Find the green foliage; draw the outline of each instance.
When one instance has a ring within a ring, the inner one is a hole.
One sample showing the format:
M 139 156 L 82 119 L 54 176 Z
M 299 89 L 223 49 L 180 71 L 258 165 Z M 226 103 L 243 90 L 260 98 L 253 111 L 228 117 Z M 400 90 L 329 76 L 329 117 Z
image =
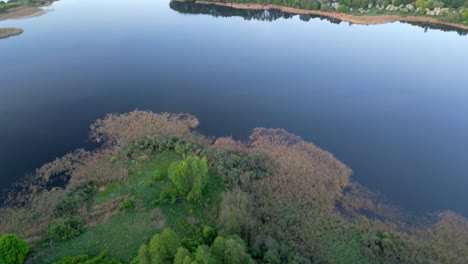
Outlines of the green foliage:
M 206 158 L 202 158 L 189 156 L 182 161 L 178 163 L 174 163 L 169 170 L 169 177 L 176 188 L 178 192 L 178 194 L 186 198 L 188 202 L 195 201 L 201 201 L 202 196 L 202 192 L 206 185 L 208 181 L 208 167 Z
M 468 22 L 468 8 L 466 9 L 465 10 L 461 18 L 462 21 L 464 22 Z
M 129 197 L 131 198 L 126 198 L 119 203 L 119 205 L 118 205 L 120 210 L 125 211 L 129 210 L 133 208 L 134 208 L 134 197 Z
M 0 237 L 0 263 L 5 264 L 22 264 L 25 258 L 29 251 L 29 249 L 25 241 L 19 239 L 16 235 L 12 234 L 6 234 Z
M 73 216 L 77 214 L 79 209 L 87 202 L 89 202 L 95 195 L 97 190 L 97 186 L 92 182 L 87 182 L 73 187 L 67 191 L 62 200 L 58 203 L 56 211 L 59 216 Z
M 111 258 L 110 258 L 103 253 L 102 252 L 99 256 L 93 257 L 89 257 L 89 256 L 85 254 L 72 257 L 68 257 L 54 263 L 55 264 L 123 264 L 119 260 Z
M 71 239 L 77 237 L 85 231 L 85 225 L 84 227 L 85 221 L 78 217 L 61 217 L 53 220 L 49 227 L 48 232 L 48 237 L 55 241 L 63 241 Z
M 430 2 L 426 0 L 418 0 L 415 2 L 415 6 L 423 9 L 431 7 L 430 6 Z
M 216 264 L 221 262 L 217 262 L 215 258 L 212 255 L 210 249 L 207 245 L 201 245 L 196 249 L 195 256 L 195 263 L 200 264 Z
M 250 198 L 248 194 L 237 189 L 232 191 L 225 194 L 221 205 L 220 213 L 218 221 L 218 228 L 223 235 L 240 234 L 245 237 L 248 233 L 251 225 L 252 219 L 249 209 Z
M 203 154 L 206 156 L 210 163 L 210 167 L 213 169 L 226 185 L 229 189 L 238 186 L 245 189 L 249 188 L 251 181 L 258 180 L 270 175 L 271 167 L 264 155 L 259 153 L 253 153 L 249 154 L 229 149 L 206 149 Z
M 190 252 L 194 252 L 197 248 L 200 245 L 204 244 L 204 239 L 201 234 L 198 233 L 193 226 L 186 222 L 185 222 L 177 226 L 176 232 L 180 236 L 178 237 L 182 237 L 181 243 L 183 247 L 187 248 Z
M 183 247 L 179 247 L 174 257 L 174 264 L 190 264 L 193 262 L 192 255 L 187 249 Z
M 160 234 L 154 235 L 149 244 L 149 255 L 152 263 L 163 264 L 172 264 L 177 250 L 181 245 L 180 239 L 176 233 L 170 229 L 166 229 Z
M 217 236 L 217 232 L 216 229 L 209 226 L 204 226 L 202 230 L 203 238 L 204 238 L 205 244 L 211 245 L 216 237 Z
M 184 156 L 194 152 L 196 149 L 200 148 L 200 146 L 187 138 L 174 136 L 155 135 L 151 136 L 147 136 L 137 139 L 130 144 L 125 151 L 125 155 L 131 158 L 138 155 L 142 153 L 149 155 L 153 154 L 157 154 L 168 151 L 174 151 L 178 154 Z
M 225 248 L 223 258 L 220 260 L 224 263 L 238 264 L 249 263 L 254 263 L 252 257 L 248 254 L 246 246 L 244 241 L 239 237 L 235 235 L 234 236 L 228 237 L 225 241 Z

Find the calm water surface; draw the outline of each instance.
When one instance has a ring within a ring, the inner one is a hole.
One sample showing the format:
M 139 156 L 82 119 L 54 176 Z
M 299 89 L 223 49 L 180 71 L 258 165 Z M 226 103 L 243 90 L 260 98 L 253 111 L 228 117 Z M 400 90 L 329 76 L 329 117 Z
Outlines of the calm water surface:
M 428 30 L 402 23 L 373 26 L 338 24 L 318 19 L 305 22 L 298 17 L 260 20 L 246 20 L 242 17 L 217 17 L 199 14 L 182 6 L 170 6 L 169 1 L 129 0 L 64 0 L 54 3 L 47 15 L 30 19 L 1 21 L 0 27 L 22 27 L 26 32 L 20 36 L 0 41 L 0 187 L 4 188 L 42 164 L 79 147 L 88 146 L 87 136 L 89 124 L 106 113 L 131 111 L 135 108 L 171 112 L 190 112 L 201 120 L 200 130 L 207 135 L 246 138 L 254 127 L 260 126 L 284 128 L 329 151 L 353 169 L 355 179 L 373 190 L 381 192 L 397 204 L 417 212 L 451 209 L 468 215 L 468 37 L 452 32 Z

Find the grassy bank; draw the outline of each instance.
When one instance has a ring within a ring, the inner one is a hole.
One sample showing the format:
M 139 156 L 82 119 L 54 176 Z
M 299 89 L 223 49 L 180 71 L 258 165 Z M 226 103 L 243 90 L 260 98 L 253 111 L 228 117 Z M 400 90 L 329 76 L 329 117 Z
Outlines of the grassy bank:
M 0 213 L 0 234 L 15 234 L 32 248 L 25 258 L 27 263 L 302 263 L 466 263 L 468 259 L 468 223 L 466 219 L 452 212 L 435 214 L 430 218 L 415 217 L 381 201 L 378 196 L 350 179 L 351 170 L 327 152 L 281 129 L 256 128 L 245 143 L 228 138 L 210 139 L 195 132 L 199 120 L 189 115 L 156 114 L 149 112 L 135 111 L 124 115 L 110 115 L 91 126 L 91 139 L 101 144 L 100 148 L 92 152 L 78 150 L 43 166 L 20 186 L 23 192 L 12 192 Z

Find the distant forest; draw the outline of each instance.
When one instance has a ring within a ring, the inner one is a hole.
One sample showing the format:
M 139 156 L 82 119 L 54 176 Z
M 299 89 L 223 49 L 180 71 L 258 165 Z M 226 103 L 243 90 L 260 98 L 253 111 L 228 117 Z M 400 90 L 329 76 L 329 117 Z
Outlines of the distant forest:
M 170 8 L 178 12 L 185 14 L 197 14 L 210 15 L 216 17 L 241 17 L 247 20 L 272 21 L 280 19 L 290 19 L 296 15 L 276 9 L 271 9 L 267 11 L 263 10 L 257 10 L 239 9 L 211 4 L 198 4 L 195 2 L 186 2 L 172 1 L 170 4 Z M 460 35 L 467 35 L 468 31 L 461 29 L 443 25 L 437 25 L 429 23 L 415 22 L 404 22 L 415 26 L 420 27 L 427 31 L 428 29 L 439 30 L 448 32 L 452 31 L 456 32 Z M 340 24 L 342 21 L 338 19 L 317 15 L 299 15 L 299 19 L 306 22 L 315 19 L 325 20 L 334 24 Z
M 375 15 L 378 14 L 396 13 L 400 14 L 427 15 L 438 17 L 442 20 L 455 23 L 468 23 L 468 0 L 228 0 L 205 0 L 209 2 L 240 3 L 241 4 L 254 3 L 264 5 L 270 4 L 309 10 L 336 11 L 344 13 L 363 13 Z M 428 10 L 439 10 L 436 12 L 431 12 Z

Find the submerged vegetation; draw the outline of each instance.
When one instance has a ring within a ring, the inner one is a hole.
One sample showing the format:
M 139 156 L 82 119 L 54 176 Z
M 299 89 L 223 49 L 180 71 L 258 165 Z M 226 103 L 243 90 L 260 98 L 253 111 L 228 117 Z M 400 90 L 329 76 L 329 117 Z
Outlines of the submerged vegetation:
M 23 255 L 28 263 L 130 263 L 135 264 L 158 263 L 420 263 L 468 263 L 468 220 L 452 212 L 440 213 L 429 219 L 411 216 L 379 199 L 377 195 L 350 180 L 351 170 L 327 152 L 281 129 L 256 128 L 245 143 L 231 138 L 209 138 L 194 132 L 199 120 L 189 115 L 158 114 L 142 111 L 134 111 L 123 115 L 108 115 L 91 126 L 90 138 L 101 146 L 93 152 L 78 150 L 43 166 L 19 185 L 20 192 L 11 192 L 0 212 L 0 259 L 2 263 L 23 263 Z

